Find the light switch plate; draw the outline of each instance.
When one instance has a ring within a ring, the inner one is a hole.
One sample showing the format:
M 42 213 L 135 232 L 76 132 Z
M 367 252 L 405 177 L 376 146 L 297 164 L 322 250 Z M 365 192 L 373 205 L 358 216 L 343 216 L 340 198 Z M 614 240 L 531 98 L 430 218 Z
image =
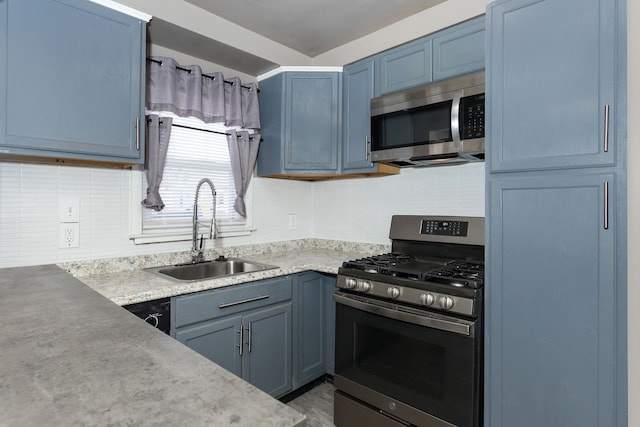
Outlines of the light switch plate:
M 62 223 L 72 222 L 79 223 L 79 213 L 80 201 L 79 197 L 75 196 L 65 196 L 60 198 L 59 203 L 59 222 Z

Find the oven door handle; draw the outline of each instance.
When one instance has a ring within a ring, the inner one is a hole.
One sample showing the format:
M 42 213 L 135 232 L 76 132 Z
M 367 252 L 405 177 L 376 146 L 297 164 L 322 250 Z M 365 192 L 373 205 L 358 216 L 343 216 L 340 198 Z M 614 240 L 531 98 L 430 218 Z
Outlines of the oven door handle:
M 385 317 L 418 325 L 466 336 L 473 337 L 475 334 L 475 322 L 459 319 L 447 319 L 428 315 L 418 314 L 416 310 L 399 306 L 396 304 L 391 304 L 379 301 L 373 301 L 369 299 L 362 299 L 355 296 L 345 294 L 340 292 L 333 295 L 334 300 L 338 303 L 360 310 Z

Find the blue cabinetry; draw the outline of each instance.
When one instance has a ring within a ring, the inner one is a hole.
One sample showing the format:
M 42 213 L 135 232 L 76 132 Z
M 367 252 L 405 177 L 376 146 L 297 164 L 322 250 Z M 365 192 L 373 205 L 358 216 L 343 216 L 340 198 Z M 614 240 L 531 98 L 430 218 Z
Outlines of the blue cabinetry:
M 292 390 L 292 371 L 292 278 L 288 276 L 233 287 L 176 297 L 172 300 L 172 335 L 179 341 L 228 370 L 275 397 L 279 397 Z
M 608 0 L 504 0 L 491 3 L 487 10 L 487 105 L 488 109 L 487 138 L 487 216 L 485 412 L 485 425 L 494 427 L 521 426 L 626 426 L 626 171 L 623 159 L 626 155 L 626 48 L 625 1 Z
M 332 296 L 336 288 L 336 278 L 332 275 L 327 275 L 315 272 L 305 272 L 295 276 L 294 293 L 294 304 L 293 351 L 294 355 L 293 388 L 296 389 L 320 377 L 326 373 L 333 374 L 334 358 L 334 344 L 335 310 Z
M 435 34 L 433 38 L 433 82 L 464 74 L 485 69 L 485 17 L 481 16 L 449 28 Z
M 377 96 L 468 73 L 484 69 L 485 65 L 485 16 L 480 16 L 411 42 L 391 49 L 373 57 L 375 66 L 374 87 L 374 95 Z
M 344 67 L 343 74 L 343 89 L 342 164 L 343 171 L 370 171 L 376 169 L 371 160 L 371 132 L 370 101 L 373 96 L 374 59 L 368 59 Z
M 2 0 L 0 4 L 0 131 L 0 154 L 12 156 L 32 156 L 128 163 L 144 163 L 144 137 L 140 123 L 143 117 L 144 91 L 145 23 L 136 18 L 115 11 L 85 0 Z
M 427 83 L 432 82 L 432 38 L 422 38 L 410 43 L 405 44 L 380 54 L 376 58 L 377 71 L 376 76 L 378 80 L 376 96 Z
M 291 174 L 319 174 L 336 173 L 339 167 L 338 149 L 341 112 L 341 81 L 339 72 L 283 72 L 260 82 L 261 133 L 263 140 L 259 149 L 257 172 L 258 176 L 271 176 Z

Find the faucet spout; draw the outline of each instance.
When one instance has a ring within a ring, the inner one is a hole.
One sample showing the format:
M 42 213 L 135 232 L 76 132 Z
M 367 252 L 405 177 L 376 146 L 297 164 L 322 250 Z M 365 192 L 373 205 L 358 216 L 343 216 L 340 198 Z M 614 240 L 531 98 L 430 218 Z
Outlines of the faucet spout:
M 198 182 L 195 193 L 193 210 L 192 233 L 192 248 L 191 253 L 192 259 L 192 263 L 202 262 L 204 259 L 204 234 L 200 235 L 200 238 L 198 242 L 198 226 L 201 221 L 198 218 L 198 201 L 200 189 L 204 183 L 209 185 L 212 194 L 213 204 L 212 214 L 209 228 L 208 239 L 217 239 L 216 220 L 216 191 L 213 182 L 207 178 L 203 178 Z

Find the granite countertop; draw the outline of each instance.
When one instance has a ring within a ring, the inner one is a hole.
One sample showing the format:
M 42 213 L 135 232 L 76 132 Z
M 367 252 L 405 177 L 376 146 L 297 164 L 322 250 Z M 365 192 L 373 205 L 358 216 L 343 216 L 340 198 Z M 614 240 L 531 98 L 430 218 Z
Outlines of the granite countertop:
M 2 332 L 0 336 L 0 411 L 3 425 L 109 425 L 270 426 L 279 427 L 304 425 L 305 417 L 157 330 L 148 326 L 55 265 L 4 269 L 0 270 L 0 312 L 2 316 Z
M 336 274 L 343 261 L 371 255 L 371 251 L 349 251 L 321 248 L 297 248 L 293 250 L 284 250 L 276 252 L 245 254 L 239 256 L 243 259 L 262 263 L 277 266 L 278 268 L 256 272 L 194 282 L 178 282 L 167 279 L 143 269 L 110 273 L 90 274 L 86 275 L 79 271 L 70 271 L 84 283 L 119 305 L 124 305 L 179 295 L 290 274 L 311 270 L 325 273 Z
M 278 266 L 273 269 L 204 281 L 180 283 L 160 277 L 143 268 L 185 262 L 185 253 L 75 262 L 55 265 L 0 269 L 0 312 L 2 316 L 2 332 L 0 336 L 0 411 L 2 422 L 8 425 L 190 425 L 290 427 L 304 425 L 305 417 L 156 329 L 150 328 L 136 317 L 117 306 L 211 289 L 311 270 L 335 275 L 343 261 L 386 251 L 389 246 L 308 240 L 227 248 L 223 252 L 207 251 L 206 260 L 222 255 Z

